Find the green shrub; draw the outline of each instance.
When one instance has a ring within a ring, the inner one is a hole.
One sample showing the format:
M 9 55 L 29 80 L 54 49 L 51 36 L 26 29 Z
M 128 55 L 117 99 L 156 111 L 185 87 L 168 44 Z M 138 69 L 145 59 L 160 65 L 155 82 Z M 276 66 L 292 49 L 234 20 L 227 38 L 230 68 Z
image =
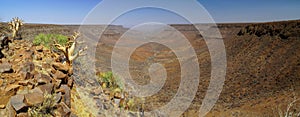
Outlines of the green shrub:
M 99 83 L 106 85 L 103 87 L 108 88 L 120 88 L 122 91 L 124 87 L 124 85 L 120 78 L 115 76 L 114 76 L 112 72 L 106 72 L 104 73 L 100 73 L 98 77 L 98 82 L 101 82 Z
M 56 97 L 55 99 L 56 94 L 49 94 L 45 93 L 44 95 L 44 99 L 42 104 L 36 105 L 32 107 L 29 108 L 27 113 L 29 116 L 30 117 L 53 117 L 52 114 L 52 112 L 53 114 L 56 108 L 56 104 L 57 105 L 55 101 L 56 101 Z
M 46 48 L 50 48 L 54 42 L 54 40 L 57 41 L 58 44 L 62 45 L 66 45 L 66 44 L 68 41 L 68 37 L 60 34 L 44 34 L 42 33 L 36 36 L 35 37 L 33 41 L 33 44 L 36 45 L 42 45 L 46 47 Z

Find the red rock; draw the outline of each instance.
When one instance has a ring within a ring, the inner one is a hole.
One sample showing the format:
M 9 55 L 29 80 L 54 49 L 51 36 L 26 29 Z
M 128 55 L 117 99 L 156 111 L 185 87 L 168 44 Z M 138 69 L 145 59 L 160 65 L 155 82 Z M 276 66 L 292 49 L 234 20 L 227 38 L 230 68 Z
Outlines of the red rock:
M 17 90 L 17 94 L 25 94 L 29 93 L 29 88 L 27 87 L 20 87 L 18 91 Z
M 11 84 L 9 85 L 5 88 L 6 93 L 7 92 L 18 88 L 22 85 Z
M 70 114 L 71 110 L 64 102 L 62 102 L 58 105 L 58 109 L 57 109 L 59 113 L 63 116 L 68 116 Z
M 67 76 L 67 75 L 60 71 L 56 71 L 55 75 L 54 73 L 54 78 L 61 79 L 68 77 Z
M 43 91 L 39 88 L 35 88 L 29 91 L 31 93 L 43 93 Z
M 0 109 L 6 108 L 5 107 L 9 101 L 10 97 L 11 96 L 3 95 L 5 96 L 0 96 Z
M 35 75 L 35 77 L 36 78 L 38 83 L 41 84 L 47 84 L 51 82 L 52 80 L 52 78 L 51 77 L 44 74 L 39 74 Z
M 68 71 L 70 67 L 64 64 L 57 62 L 53 63 L 52 62 L 52 66 L 57 70 L 68 72 Z
M 73 69 L 71 67 L 68 71 L 68 74 L 72 75 L 73 73 Z
M 43 102 L 44 98 L 43 93 L 42 92 L 34 91 L 34 92 L 26 94 L 25 97 L 25 103 L 30 106 L 36 105 L 37 104 L 41 104 Z
M 14 96 L 12 96 L 10 100 L 10 103 L 13 108 L 17 111 L 18 111 L 23 108 L 27 106 L 26 105 L 23 101 L 24 101 L 24 95 L 20 94 Z
M 45 95 L 45 93 L 50 94 L 51 94 L 52 90 L 53 92 L 53 86 L 55 85 L 48 83 L 50 84 L 47 84 L 41 85 L 36 88 L 39 88 Z
M 73 85 L 73 79 L 71 78 L 69 78 L 67 82 L 67 85 L 70 87 L 74 86 Z

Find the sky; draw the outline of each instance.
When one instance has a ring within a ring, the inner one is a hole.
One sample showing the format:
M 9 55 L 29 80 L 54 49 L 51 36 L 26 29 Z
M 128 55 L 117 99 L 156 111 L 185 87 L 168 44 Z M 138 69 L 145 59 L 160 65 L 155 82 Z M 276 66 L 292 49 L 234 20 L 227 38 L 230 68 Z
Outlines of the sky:
M 17 16 L 23 19 L 27 23 L 61 24 L 81 24 L 84 19 L 102 0 L 0 0 L 0 21 L 5 22 L 9 21 L 12 18 Z M 244 22 L 265 22 L 272 21 L 291 20 L 300 19 L 300 0 L 197 0 L 210 14 L 215 21 L 219 23 Z M 153 8 L 144 8 L 128 12 L 124 14 L 114 21 L 114 24 L 123 25 L 133 25 L 147 21 L 153 21 L 171 24 L 175 24 L 190 23 L 180 16 L 172 12 L 165 10 Z M 107 7 L 110 9 L 103 9 L 104 13 L 99 15 L 99 17 L 105 17 L 110 16 L 112 11 L 132 3 L 127 0 L 111 0 L 112 2 Z M 169 0 L 176 8 L 180 8 L 184 7 L 188 8 L 191 14 L 197 14 L 198 11 L 188 6 L 183 6 L 182 3 L 189 0 Z M 156 2 L 160 0 L 152 0 Z

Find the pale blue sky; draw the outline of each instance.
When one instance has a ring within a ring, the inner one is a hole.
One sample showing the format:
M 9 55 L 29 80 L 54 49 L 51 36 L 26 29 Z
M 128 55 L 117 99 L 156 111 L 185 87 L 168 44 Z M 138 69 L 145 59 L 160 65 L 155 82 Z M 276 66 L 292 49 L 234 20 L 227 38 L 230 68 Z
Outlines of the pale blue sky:
M 23 19 L 28 23 L 40 23 L 63 24 L 80 24 L 84 18 L 101 0 L 0 0 L 0 21 L 8 21 L 12 18 L 17 16 Z M 198 0 L 198 2 L 204 6 L 212 16 L 216 22 L 257 22 L 274 21 L 285 20 L 300 19 L 300 0 Z M 121 19 L 116 21 L 115 24 L 129 25 L 136 24 L 145 20 L 153 21 L 157 21 L 165 23 L 187 23 L 184 19 L 170 12 L 157 9 L 150 8 L 146 9 L 142 9 L 127 13 Z M 122 6 L 131 3 L 125 0 L 115 0 L 115 2 L 112 6 L 111 9 L 107 9 L 107 14 L 103 14 L 103 16 L 109 15 L 111 10 L 115 9 Z M 181 6 L 181 2 L 186 0 L 170 0 L 170 2 L 175 2 L 178 8 L 187 6 Z M 194 9 L 190 9 L 191 13 L 198 13 Z

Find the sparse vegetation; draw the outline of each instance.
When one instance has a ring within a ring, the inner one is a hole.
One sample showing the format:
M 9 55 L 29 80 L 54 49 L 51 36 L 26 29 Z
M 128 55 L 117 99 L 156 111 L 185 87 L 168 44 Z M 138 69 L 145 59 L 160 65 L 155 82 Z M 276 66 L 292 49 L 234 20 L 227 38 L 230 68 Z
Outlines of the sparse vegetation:
M 79 50 L 77 53 L 73 53 L 75 52 L 75 48 L 77 44 L 78 43 L 76 39 L 80 36 L 79 32 L 75 32 L 72 36 L 73 37 L 69 39 L 66 44 L 60 44 L 55 40 L 54 39 L 54 43 L 53 45 L 65 55 L 66 59 L 66 64 L 70 66 L 72 66 L 73 60 L 80 56 L 84 55 L 83 52 L 84 51 L 88 48 L 86 47 L 84 48 Z M 60 42 L 66 42 L 64 41 L 60 40 L 62 41 Z
M 98 78 L 98 82 L 101 84 L 102 88 L 118 88 L 123 90 L 124 86 L 124 85 L 119 77 L 114 76 L 112 72 L 103 72 L 105 73 L 101 73 L 97 76 L 99 76 Z
M 57 43 L 64 46 L 66 45 L 68 41 L 68 37 L 60 34 L 44 34 L 42 33 L 38 35 L 34 38 L 33 43 L 35 45 L 42 45 L 47 48 L 49 48 L 47 49 L 51 48 L 54 43 L 54 41 L 57 41 Z
M 246 26 L 239 31 L 237 35 L 241 36 L 246 34 L 253 35 L 257 35 L 255 36 L 260 37 L 266 35 L 272 36 L 276 36 L 282 39 L 287 39 L 292 36 L 295 35 L 297 35 L 297 32 L 290 32 L 291 29 L 296 27 L 297 25 L 297 23 L 293 22 L 294 23 L 279 25 L 275 25 L 274 23 L 260 24 L 251 24 Z
M 42 104 L 38 105 L 35 106 L 28 109 L 28 113 L 29 117 L 52 117 L 54 116 L 50 113 L 54 113 L 55 107 L 56 109 L 56 104 L 58 104 L 54 101 L 56 101 L 55 96 L 55 94 L 45 94 L 44 96 L 44 100 Z
M 298 101 L 300 100 L 295 98 L 292 102 L 287 105 L 286 110 L 280 110 L 282 109 L 278 108 L 278 116 L 281 117 L 299 117 L 300 115 L 299 108 L 297 108 L 297 102 L 300 102 Z
M 119 77 L 115 76 L 111 71 L 107 72 L 101 73 L 98 75 L 98 81 L 101 85 L 104 90 L 108 90 L 109 94 L 108 94 L 112 101 L 113 101 L 114 98 L 120 99 L 120 102 L 116 103 L 116 107 L 119 108 L 124 109 L 128 111 L 139 111 L 144 109 L 144 102 L 145 102 L 144 98 L 142 98 L 130 96 L 130 94 L 128 93 L 130 89 L 124 89 L 124 84 Z
M 71 103 L 72 111 L 75 114 L 79 117 L 88 117 L 95 116 L 95 112 L 97 110 L 89 108 L 84 105 L 88 102 L 86 101 L 90 99 L 84 96 L 80 96 L 78 92 L 76 91 L 75 87 L 71 90 L 72 92 L 72 98 L 73 102 L 72 100 L 73 103 Z M 92 113 L 93 111 L 94 113 Z
M 8 22 L 9 28 L 12 32 L 12 38 L 14 39 L 18 38 L 16 37 L 19 36 L 18 39 L 21 39 L 21 35 L 19 33 L 19 29 L 20 31 L 22 24 L 23 26 L 23 20 L 19 19 L 21 18 L 15 17 L 17 18 L 13 18 L 9 23 Z

